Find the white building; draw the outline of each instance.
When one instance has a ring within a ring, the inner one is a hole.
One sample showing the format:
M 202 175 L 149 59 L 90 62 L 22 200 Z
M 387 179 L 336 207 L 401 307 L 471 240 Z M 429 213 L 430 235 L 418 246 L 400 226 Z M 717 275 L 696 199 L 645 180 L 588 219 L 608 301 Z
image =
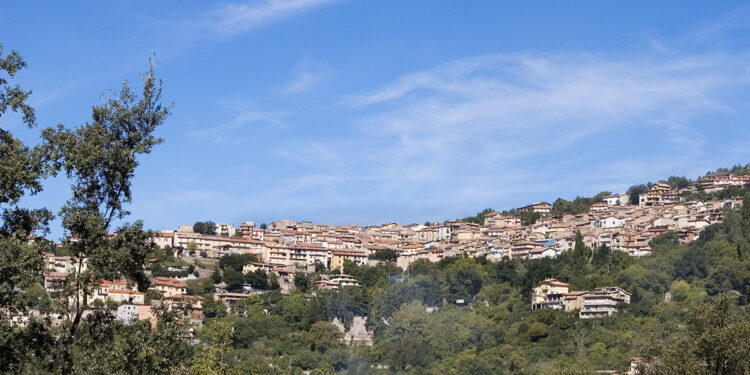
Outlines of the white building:
M 233 225 L 225 223 L 217 223 L 215 233 L 216 231 L 216 235 L 227 236 L 231 237 L 235 235 L 236 231 L 235 227 Z

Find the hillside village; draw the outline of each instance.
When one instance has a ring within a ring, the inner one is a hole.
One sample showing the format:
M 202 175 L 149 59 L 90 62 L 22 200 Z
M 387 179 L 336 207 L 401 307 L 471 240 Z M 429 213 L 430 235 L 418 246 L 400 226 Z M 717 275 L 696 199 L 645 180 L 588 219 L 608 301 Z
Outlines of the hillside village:
M 250 255 L 254 261 L 245 263 L 241 271 L 246 275 L 256 272 L 273 276 L 282 292 L 289 292 L 294 286 L 295 275 L 325 270 L 334 274 L 320 276 L 314 285 L 320 289 L 336 289 L 343 286 L 358 286 L 356 278 L 342 274 L 346 264 L 361 265 L 392 261 L 403 270 L 420 258 L 435 263 L 444 258 L 457 256 L 480 257 L 496 262 L 513 259 L 554 258 L 573 247 L 577 236 L 591 249 L 605 246 L 635 257 L 651 255 L 650 239 L 667 231 L 675 232 L 682 244 L 698 239 L 703 228 L 722 221 L 724 209 L 738 210 L 743 202 L 740 194 L 723 199 L 686 200 L 697 191 L 714 194 L 744 188 L 750 184 L 750 174 L 738 175 L 726 172 L 708 173 L 694 183 L 678 188 L 662 182 L 651 185 L 648 191 L 638 195 L 637 205 L 630 194 L 608 195 L 591 204 L 587 213 L 550 216 L 554 206 L 546 202 L 536 202 L 504 214 L 487 210 L 481 214 L 482 225 L 465 220 L 405 225 L 394 223 L 365 227 L 354 225 L 329 225 L 280 220 L 262 228 L 249 221 L 236 226 L 225 223 L 215 223 L 214 234 L 196 233 L 191 225 L 182 225 L 177 229 L 158 232 L 152 239 L 155 246 L 168 252 L 184 265 L 169 266 L 168 273 L 174 277 L 153 276 L 152 298 L 139 291 L 127 280 L 102 281 L 90 300 L 120 304 L 117 315 L 121 320 L 152 319 L 150 304 L 186 304 L 190 306 L 190 321 L 199 325 L 203 319 L 203 297 L 187 292 L 188 282 L 210 275 L 208 264 L 229 255 Z M 602 287 L 592 291 L 569 291 L 565 282 L 553 279 L 540 283 L 531 298 L 532 307 L 578 311 L 582 318 L 614 314 L 617 304 L 630 302 L 630 293 L 616 287 Z M 68 256 L 46 253 L 45 257 L 44 288 L 51 295 L 64 286 L 68 275 L 76 270 L 76 261 Z M 244 283 L 241 290 L 228 290 L 226 283 L 218 283 L 212 297 L 231 307 L 248 295 L 264 292 Z M 524 222 L 530 214 L 538 218 L 530 223 Z
M 546 202 L 538 202 L 516 209 L 519 213 L 532 212 L 541 214 L 541 218 L 525 226 L 520 216 L 502 214 L 495 211 L 485 213 L 483 225 L 458 220 L 441 223 L 405 225 L 394 223 L 365 227 L 354 225 L 337 226 L 287 220 L 274 221 L 265 229 L 258 228 L 252 221 L 236 226 L 224 223 L 216 224 L 216 235 L 204 235 L 193 232 L 192 226 L 185 224 L 173 231 L 162 231 L 154 240 L 160 248 L 174 248 L 178 256 L 184 252 L 203 253 L 210 258 L 218 258 L 225 254 L 238 253 L 254 254 L 270 267 L 304 269 L 319 263 L 329 268 L 342 270 L 344 262 L 364 264 L 380 251 L 391 250 L 396 252 L 396 263 L 403 269 L 419 258 L 436 262 L 445 257 L 463 255 L 474 257 L 485 256 L 494 261 L 521 258 L 553 258 L 571 247 L 579 231 L 588 247 L 606 246 L 636 256 L 650 255 L 649 241 L 655 236 L 666 231 L 676 231 L 683 243 L 695 240 L 703 228 L 722 221 L 722 209 L 727 208 L 737 210 L 742 204 L 742 197 L 738 196 L 727 200 L 685 201 L 680 198 L 686 193 L 695 191 L 694 187 L 678 190 L 665 183 L 655 183 L 647 193 L 641 194 L 637 205 L 631 205 L 627 194 L 604 197 L 601 202 L 592 204 L 588 213 L 555 217 L 549 216 L 553 206 Z M 744 186 L 750 184 L 750 175 L 737 177 L 733 175 L 711 174 L 699 182 L 705 191 L 715 192 L 733 186 Z

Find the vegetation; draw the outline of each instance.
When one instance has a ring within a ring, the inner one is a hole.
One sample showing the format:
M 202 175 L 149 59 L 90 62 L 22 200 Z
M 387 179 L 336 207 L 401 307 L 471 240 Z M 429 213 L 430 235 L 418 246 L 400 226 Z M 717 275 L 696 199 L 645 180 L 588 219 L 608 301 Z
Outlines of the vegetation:
M 591 205 L 595 203 L 600 203 L 604 197 L 610 196 L 612 192 L 605 192 L 607 191 L 599 193 L 593 197 L 588 198 L 586 197 L 576 197 L 572 202 L 561 198 L 558 198 L 553 204 L 550 215 L 555 216 L 560 216 L 568 214 L 575 215 L 583 213 L 588 213 Z
M 193 225 L 193 232 L 198 233 L 206 235 L 215 235 L 216 233 L 216 224 L 212 221 L 207 221 L 203 222 L 199 221 Z
M 479 212 L 474 216 L 466 217 L 462 218 L 461 221 L 482 225 L 484 224 L 485 215 L 489 213 L 495 211 L 491 208 L 487 208 Z
M 395 262 L 398 257 L 398 252 L 394 250 L 390 249 L 380 249 L 371 254 L 370 254 L 368 258 L 374 260 Z
M 3 156 L 0 178 L 0 202 L 3 212 L 0 228 L 0 277 L 0 371 L 4 373 L 172 373 L 186 366 L 182 359 L 189 348 L 184 340 L 185 328 L 178 323 L 178 311 L 158 311 L 156 328 L 145 322 L 125 326 L 104 310 L 112 307 L 110 303 L 99 304 L 100 309 L 84 314 L 93 292 L 102 279 L 129 278 L 144 292 L 150 283 L 145 274 L 148 259 L 154 255 L 155 249 L 149 245 L 151 233 L 144 230 L 140 222 L 113 227 L 114 221 L 123 222 L 128 213 L 123 208 L 132 198 L 131 181 L 141 156 L 163 141 L 152 134 L 169 113 L 170 106 L 161 105 L 161 83 L 155 79 L 153 67 L 142 76 L 144 83 L 140 96 L 125 82 L 119 93 L 113 93 L 93 108 L 91 121 L 71 130 L 62 125 L 42 130 L 39 145 L 33 148 L 26 147 L 7 130 L 0 131 L 0 152 Z M 77 240 L 67 244 L 64 251 L 73 257 L 75 268 L 62 289 L 50 303 L 39 296 L 42 266 L 42 244 L 28 243 L 29 235 L 46 232 L 52 213 L 44 209 L 25 209 L 17 205 L 22 196 L 40 192 L 42 179 L 63 172 L 71 183 L 71 197 L 59 212 L 64 230 Z M 27 65 L 15 50 L 4 57 L 0 48 L 0 74 L 0 116 L 8 110 L 21 112 L 23 123 L 32 128 L 35 124 L 34 111 L 26 102 L 31 92 L 8 84 L 18 71 Z M 54 325 L 49 319 L 33 319 L 24 327 L 10 324 L 9 314 L 26 313 L 33 306 L 53 311 L 61 321 Z M 119 235 L 108 240 L 106 234 L 115 229 Z
M 679 244 L 675 233 L 667 232 L 652 240 L 653 256 L 637 259 L 607 248 L 589 249 L 579 237 L 574 248 L 555 259 L 506 261 L 494 263 L 481 258 L 448 257 L 435 265 L 423 259 L 413 263 L 405 273 L 387 261 L 376 266 L 345 265 L 345 273 L 354 275 L 363 286 L 306 294 L 315 275 L 297 277 L 298 291 L 287 297 L 275 292 L 248 298 L 241 307 L 216 320 L 235 324 L 226 361 L 232 369 L 275 368 L 268 373 L 284 374 L 329 368 L 338 373 L 409 374 L 535 374 L 592 373 L 597 370 L 613 370 L 624 373 L 632 356 L 639 356 L 652 365 L 646 374 L 709 373 L 734 374 L 749 371 L 750 345 L 747 341 L 750 294 L 750 264 L 748 258 L 750 231 L 750 206 L 740 212 L 726 211 L 726 222 L 708 227 L 699 240 L 689 244 Z M 619 314 L 602 319 L 580 320 L 576 314 L 550 310 L 532 311 L 530 307 L 531 288 L 546 277 L 557 277 L 570 283 L 572 290 L 585 290 L 600 286 L 617 285 L 633 293 L 632 304 L 621 306 Z M 328 323 L 335 318 L 348 327 L 356 316 L 368 316 L 368 326 L 374 334 L 374 346 L 362 348 L 343 346 L 338 340 L 340 333 Z M 200 335 L 208 334 L 210 323 Z M 461 298 L 468 304 L 454 304 Z

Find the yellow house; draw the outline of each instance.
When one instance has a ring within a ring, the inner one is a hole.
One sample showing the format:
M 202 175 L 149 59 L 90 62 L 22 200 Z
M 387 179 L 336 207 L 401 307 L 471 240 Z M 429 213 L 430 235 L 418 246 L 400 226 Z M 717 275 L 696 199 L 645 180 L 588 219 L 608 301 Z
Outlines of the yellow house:
M 364 251 L 350 250 L 352 249 L 345 250 L 333 250 L 331 254 L 331 261 L 330 270 L 337 269 L 343 273 L 343 267 L 345 262 L 349 261 L 359 265 L 365 264 L 367 260 L 367 256 Z
M 540 308 L 546 308 L 541 305 L 549 304 L 553 302 L 556 306 L 559 299 L 560 308 L 562 308 L 562 295 L 568 293 L 568 284 L 556 279 L 544 279 L 534 290 L 531 296 L 531 303 L 535 306 L 540 306 Z

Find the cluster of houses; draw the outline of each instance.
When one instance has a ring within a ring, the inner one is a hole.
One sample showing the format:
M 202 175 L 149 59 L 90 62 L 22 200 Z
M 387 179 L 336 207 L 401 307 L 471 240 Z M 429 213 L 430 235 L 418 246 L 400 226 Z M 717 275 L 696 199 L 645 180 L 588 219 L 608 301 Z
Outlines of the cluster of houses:
M 618 287 L 602 287 L 589 291 L 569 291 L 569 285 L 559 280 L 552 278 L 548 278 L 541 282 L 538 286 L 534 288 L 531 297 L 532 309 L 549 309 L 562 310 L 568 312 L 578 311 L 580 318 L 587 319 L 608 316 L 612 315 L 617 312 L 617 306 L 623 304 L 629 304 L 631 299 L 631 294 L 624 290 Z
M 750 184 L 750 175 L 737 175 L 726 172 L 716 172 L 714 173 L 710 173 L 698 180 L 698 186 L 704 191 L 708 193 L 716 192 L 727 189 L 732 186 L 738 187 L 742 187 Z
M 168 308 L 172 308 L 179 305 L 186 308 L 188 321 L 196 326 L 202 324 L 204 318 L 202 310 L 203 297 L 187 295 L 187 285 L 185 281 L 175 279 L 167 277 L 154 277 L 150 289 L 158 292 L 159 300 L 147 301 L 145 293 L 139 291 L 133 281 L 125 279 L 117 280 L 100 280 L 97 288 L 93 290 L 88 299 L 90 305 L 98 303 L 113 303 L 117 305 L 117 318 L 127 323 L 137 320 L 149 320 L 155 323 L 155 317 L 152 307 L 162 305 Z M 45 268 L 43 274 L 45 291 L 53 297 L 59 293 L 70 275 L 75 272 L 82 272 L 86 270 L 87 263 L 84 259 L 79 263 L 71 256 L 58 256 L 44 252 L 43 256 Z M 26 319 L 17 323 L 22 325 Z
M 292 287 L 295 272 L 308 272 L 320 267 L 338 270 L 338 274 L 318 280 L 315 285 L 321 289 L 334 289 L 344 286 L 359 285 L 355 278 L 343 274 L 347 262 L 358 265 L 375 264 L 383 258 L 376 255 L 388 254 L 402 270 L 421 258 L 436 263 L 446 257 L 461 255 L 473 257 L 483 256 L 490 260 L 554 258 L 573 247 L 578 232 L 588 247 L 606 246 L 633 256 L 645 256 L 651 253 L 649 243 L 652 238 L 666 231 L 676 231 L 681 242 L 689 242 L 698 238 L 705 227 L 722 221 L 724 209 L 739 209 L 743 203 L 741 197 L 720 201 L 682 201 L 683 194 L 665 183 L 657 183 L 639 197 L 639 205 L 631 205 L 627 194 L 609 196 L 590 206 L 589 212 L 575 215 L 551 216 L 552 205 L 545 202 L 538 202 L 519 208 L 515 212 L 533 212 L 542 215 L 535 223 L 524 223 L 521 216 L 496 212 L 485 213 L 483 224 L 460 221 L 405 225 L 394 223 L 373 226 L 345 225 L 327 225 L 281 220 L 262 228 L 249 221 L 236 227 L 226 223 L 216 224 L 216 235 L 197 234 L 190 225 L 181 225 L 177 229 L 159 232 L 152 240 L 156 246 L 172 250 L 177 257 L 197 257 L 218 258 L 227 254 L 255 254 L 259 261 L 245 266 L 242 272 L 247 273 L 262 269 L 269 273 L 275 273 L 283 290 Z M 533 291 L 532 302 L 534 308 L 550 308 L 571 311 L 577 310 L 582 318 L 614 314 L 617 303 L 629 303 L 630 295 L 618 287 L 606 287 L 588 291 L 568 291 L 568 285 L 550 278 Z M 118 315 L 124 322 L 134 319 L 152 319 L 151 310 L 145 295 L 126 280 L 104 280 L 95 292 L 92 300 L 112 301 L 119 304 Z M 151 287 L 163 297 L 156 303 L 171 306 L 177 304 L 190 305 L 190 320 L 197 324 L 202 321 L 201 298 L 186 295 L 186 281 L 156 276 Z M 77 263 L 70 257 L 45 254 L 44 288 L 51 293 L 63 286 L 70 273 L 86 269 L 85 262 Z M 715 172 L 697 182 L 702 190 L 722 189 L 750 184 L 750 177 Z M 216 293 L 214 297 L 232 305 L 247 295 L 239 293 Z
M 356 225 L 328 225 L 280 220 L 263 229 L 256 227 L 253 222 L 242 223 L 237 229 L 232 224 L 217 223 L 217 235 L 204 235 L 194 232 L 190 225 L 182 225 L 177 230 L 163 231 L 153 240 L 159 247 L 175 249 L 176 255 L 202 255 L 212 259 L 231 253 L 255 254 L 269 268 L 293 270 L 303 270 L 321 264 L 328 268 L 343 271 L 344 263 L 351 262 L 360 265 L 375 262 L 369 259 L 371 255 L 384 249 L 397 252 L 396 264 L 404 269 L 419 258 L 435 262 L 454 255 L 483 256 L 495 261 L 522 258 L 535 259 L 556 257 L 573 246 L 577 233 L 581 233 L 584 242 L 590 247 L 606 246 L 638 257 L 651 254 L 649 243 L 652 238 L 667 231 L 676 231 L 681 242 L 689 242 L 698 238 L 702 229 L 723 220 L 724 208 L 738 209 L 742 204 L 742 197 L 719 201 L 681 201 L 682 194 L 665 183 L 657 183 L 647 192 L 639 196 L 639 205 L 631 205 L 627 194 L 609 196 L 590 206 L 589 212 L 575 215 L 550 216 L 552 206 L 545 202 L 538 202 L 519 208 L 516 212 L 537 212 L 543 216 L 532 224 L 523 223 L 521 217 L 493 212 L 485 213 L 483 224 L 455 221 L 424 225 L 420 224 L 405 225 L 394 223 L 364 227 Z M 719 184 L 724 184 L 723 179 L 712 179 Z M 740 176 L 742 182 L 749 179 Z

